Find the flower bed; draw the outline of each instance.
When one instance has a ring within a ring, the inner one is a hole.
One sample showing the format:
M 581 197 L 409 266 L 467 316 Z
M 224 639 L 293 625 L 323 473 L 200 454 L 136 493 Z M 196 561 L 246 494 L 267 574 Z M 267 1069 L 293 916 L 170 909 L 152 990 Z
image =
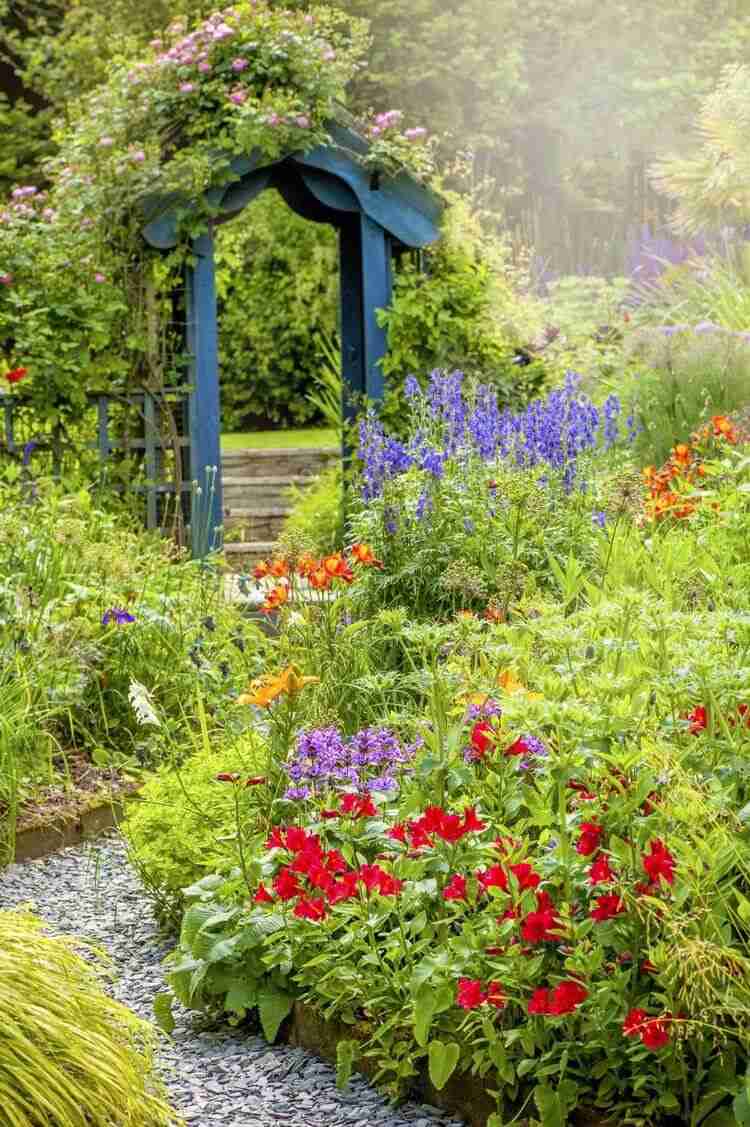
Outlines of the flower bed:
M 223 814 L 204 842 L 223 859 L 215 871 L 187 859 L 169 869 L 169 882 L 184 874 L 184 911 L 179 945 L 170 960 L 170 988 L 184 1004 L 243 1020 L 254 1016 L 272 1041 L 299 1004 L 334 1036 L 340 1079 L 360 1066 L 393 1096 L 470 1085 L 495 1103 L 476 1115 L 497 1127 L 511 1114 L 548 1125 L 583 1120 L 715 1127 L 748 1118 L 748 855 L 749 652 L 747 450 L 720 426 L 700 451 L 707 472 L 680 486 L 692 508 L 651 516 L 648 489 L 630 462 L 629 424 L 620 428 L 614 400 L 599 409 L 570 380 L 564 392 L 518 416 L 493 416 L 480 392 L 438 375 L 416 408 L 413 436 L 400 446 L 370 424 L 365 504 L 353 520 L 354 547 L 320 561 L 294 554 L 258 567 L 257 580 L 280 624 L 270 671 L 235 693 L 235 722 L 261 742 L 250 771 L 228 750 L 217 771 L 192 789 L 189 761 L 170 815 L 220 802 Z M 153 823 L 149 844 L 152 883 L 166 880 L 170 838 Z M 297 577 L 315 578 L 316 602 L 293 605 Z M 163 805 L 166 781 L 151 792 L 155 812 Z

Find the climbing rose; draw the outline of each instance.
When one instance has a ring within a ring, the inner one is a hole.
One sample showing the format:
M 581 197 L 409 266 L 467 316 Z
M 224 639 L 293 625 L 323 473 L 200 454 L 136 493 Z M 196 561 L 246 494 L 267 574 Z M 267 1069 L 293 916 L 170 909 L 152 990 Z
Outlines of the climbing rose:
M 661 877 L 670 885 L 674 882 L 675 859 L 660 839 L 654 839 L 649 846 L 649 852 L 643 856 L 643 866 L 649 878 L 651 883 L 657 883 Z
M 581 833 L 578 841 L 576 844 L 576 851 L 581 855 L 588 856 L 596 852 L 599 847 L 604 828 L 597 824 L 592 822 L 584 822 L 581 826 Z
M 473 980 L 466 978 L 461 978 L 458 983 L 457 996 L 456 1000 L 458 1005 L 465 1010 L 470 1010 L 479 1007 L 487 1000 L 487 996 L 483 990 L 480 980 Z

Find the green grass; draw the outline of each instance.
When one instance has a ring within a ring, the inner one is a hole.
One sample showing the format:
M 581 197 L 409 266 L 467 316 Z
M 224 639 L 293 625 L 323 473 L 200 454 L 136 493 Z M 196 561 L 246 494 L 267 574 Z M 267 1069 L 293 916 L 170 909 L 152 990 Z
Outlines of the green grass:
M 319 428 L 304 428 L 295 430 L 264 431 L 222 435 L 222 448 L 226 450 L 245 449 L 287 449 L 291 447 L 334 447 L 339 445 L 339 438 L 334 430 Z

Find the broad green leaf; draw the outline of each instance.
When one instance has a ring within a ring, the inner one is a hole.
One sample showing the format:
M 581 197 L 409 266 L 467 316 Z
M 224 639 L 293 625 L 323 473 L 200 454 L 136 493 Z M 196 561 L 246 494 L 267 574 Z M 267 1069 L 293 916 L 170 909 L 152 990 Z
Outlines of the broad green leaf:
M 342 1040 L 337 1043 L 336 1050 L 336 1061 L 337 1065 L 336 1078 L 336 1082 L 338 1090 L 344 1090 L 347 1086 L 351 1077 L 355 1060 L 357 1056 L 359 1047 L 356 1041 L 350 1040 Z
M 269 1043 L 273 1043 L 278 1033 L 279 1028 L 282 1022 L 291 1011 L 293 1000 L 288 994 L 272 987 L 265 987 L 258 992 L 258 1007 L 261 1024 L 264 1035 Z
M 247 1010 L 257 1005 L 258 989 L 258 983 L 257 979 L 239 978 L 228 989 L 225 999 L 225 1009 L 229 1011 Z
M 417 1044 L 421 1047 L 426 1047 L 428 1039 L 429 1032 L 436 1009 L 437 998 L 436 992 L 427 984 L 421 988 L 414 1002 L 414 1033 Z
M 458 1063 L 460 1052 L 459 1045 L 453 1042 L 445 1043 L 437 1040 L 431 1042 L 428 1049 L 428 1063 L 430 1079 L 435 1088 L 439 1091 L 443 1089 L 453 1073 Z
M 172 1011 L 173 997 L 171 993 L 165 992 L 160 992 L 154 997 L 153 1007 L 154 1017 L 157 1025 L 170 1036 L 175 1027 L 175 1022 Z

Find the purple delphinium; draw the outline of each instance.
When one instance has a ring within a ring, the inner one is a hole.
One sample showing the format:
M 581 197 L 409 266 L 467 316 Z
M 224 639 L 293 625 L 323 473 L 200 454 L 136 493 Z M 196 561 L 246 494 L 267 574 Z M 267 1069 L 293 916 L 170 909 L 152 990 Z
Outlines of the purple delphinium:
M 135 622 L 135 617 L 123 608 L 115 606 L 107 610 L 102 617 L 101 621 L 103 626 L 107 626 L 113 624 L 120 626 Z
M 407 399 L 412 399 L 421 395 L 421 388 L 418 381 L 414 375 L 408 375 L 404 383 L 404 393 Z
M 607 516 L 605 511 L 596 511 L 592 513 L 592 523 L 601 529 L 605 528 L 607 521 Z

